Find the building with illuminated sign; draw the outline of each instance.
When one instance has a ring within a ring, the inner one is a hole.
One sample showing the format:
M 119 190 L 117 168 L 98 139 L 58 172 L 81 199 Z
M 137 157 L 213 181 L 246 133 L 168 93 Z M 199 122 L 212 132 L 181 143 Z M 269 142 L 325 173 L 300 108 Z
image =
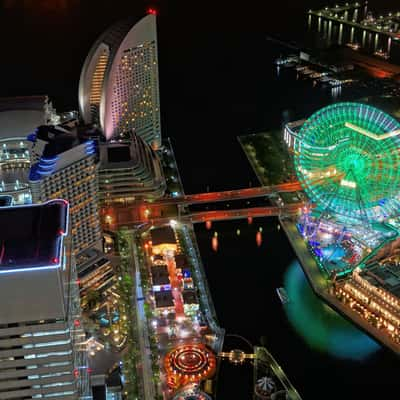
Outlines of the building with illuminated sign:
M 44 204 L 7 207 L 0 208 L 0 225 L 7 228 L 0 231 L 1 248 L 0 265 L 0 398 L 5 399 L 16 399 L 39 398 L 75 399 L 87 397 L 89 393 L 86 347 L 82 347 L 85 336 L 81 326 L 79 300 L 74 259 L 71 253 L 68 231 L 68 204 L 63 200 L 55 200 Z
M 85 123 L 94 123 L 100 126 L 108 140 L 124 136 L 125 132 L 133 131 L 140 136 L 155 149 L 160 148 L 161 140 L 157 48 L 156 18 L 154 14 L 149 14 L 134 25 L 130 20 L 121 22 L 114 25 L 101 35 L 92 47 L 85 61 L 81 74 L 79 86 L 79 103 L 81 115 Z
M 97 166 L 97 155 L 95 142 L 80 135 L 76 126 L 72 123 L 55 126 L 41 126 L 28 138 L 31 142 L 31 168 L 29 178 L 33 202 L 38 203 L 57 198 L 64 198 L 70 203 L 71 221 L 71 230 L 75 255 L 94 245 L 100 246 L 101 234 L 98 211 Z

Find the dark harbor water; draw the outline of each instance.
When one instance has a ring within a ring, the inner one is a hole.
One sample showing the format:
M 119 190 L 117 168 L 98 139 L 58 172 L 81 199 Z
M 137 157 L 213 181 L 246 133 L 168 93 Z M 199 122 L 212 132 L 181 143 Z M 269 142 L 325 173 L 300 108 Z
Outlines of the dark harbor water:
M 250 226 L 246 220 L 215 223 L 209 231 L 202 225 L 196 225 L 196 234 L 219 321 L 228 334 L 239 334 L 258 345 L 263 335 L 266 344 L 299 392 L 303 399 L 377 399 L 394 397 L 400 388 L 397 377 L 400 360 L 378 344 L 320 301 L 313 293 L 300 266 L 297 261 L 283 231 L 277 228 L 278 222 L 276 218 L 255 219 Z M 251 400 L 252 378 L 252 366 L 240 367 L 225 364 L 221 366 L 218 399 L 232 399 Z M 276 293 L 276 287 L 285 286 L 291 303 L 283 306 Z M 225 343 L 227 350 L 239 345 L 246 351 L 246 345 L 228 338 Z M 211 249 L 211 238 L 217 230 L 219 244 L 217 253 Z M 263 239 L 260 248 L 256 243 L 256 233 L 261 226 Z

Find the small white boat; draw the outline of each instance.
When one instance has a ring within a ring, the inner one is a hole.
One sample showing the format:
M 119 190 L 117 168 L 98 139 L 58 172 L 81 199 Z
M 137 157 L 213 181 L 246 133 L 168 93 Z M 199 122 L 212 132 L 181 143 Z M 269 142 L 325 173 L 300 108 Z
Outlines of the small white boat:
M 280 300 L 282 304 L 286 304 L 290 302 L 290 300 L 286 291 L 285 288 L 281 287 L 279 288 L 277 288 L 276 291 Z

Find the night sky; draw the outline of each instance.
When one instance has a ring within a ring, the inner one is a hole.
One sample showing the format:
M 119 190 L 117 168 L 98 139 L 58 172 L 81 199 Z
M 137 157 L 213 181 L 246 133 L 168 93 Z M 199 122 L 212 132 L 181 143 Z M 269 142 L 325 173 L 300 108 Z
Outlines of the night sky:
M 238 135 L 270 129 L 272 122 L 285 106 L 282 100 L 280 110 L 275 105 L 277 96 L 281 97 L 289 93 L 269 93 L 269 77 L 263 70 L 272 64 L 273 58 L 265 47 L 265 35 L 270 34 L 292 39 L 299 39 L 306 28 L 305 10 L 335 3 L 329 0 L 296 1 L 292 0 L 249 0 L 245 1 L 201 0 L 0 0 L 1 73 L 0 78 L 0 96 L 48 94 L 59 112 L 77 108 L 79 74 L 85 58 L 96 37 L 113 23 L 128 16 L 141 18 L 150 6 L 159 10 L 158 33 L 162 135 L 172 139 L 186 192 L 204 191 L 207 186 L 216 190 L 240 187 L 248 183 L 238 164 L 231 161 L 243 156 L 236 141 Z M 370 9 L 395 10 L 396 0 L 370 0 Z M 201 148 L 201 151 L 191 152 L 192 147 Z
M 159 10 L 158 32 L 162 134 L 172 138 L 186 193 L 204 191 L 208 185 L 213 189 L 233 188 L 249 184 L 239 164 L 231 161 L 243 156 L 236 141 L 238 135 L 271 128 L 271 121 L 281 110 L 274 108 L 276 97 L 286 93 L 269 94 L 269 79 L 263 70 L 273 62 L 264 45 L 266 34 L 278 34 L 285 38 L 299 38 L 304 31 L 306 22 L 305 10 L 324 6 L 329 0 L 290 1 L 249 0 L 245 1 L 207 0 L 152 0 L 0 0 L 0 33 L 2 49 L 0 84 L 0 96 L 48 94 L 59 111 L 77 108 L 77 96 L 80 71 L 87 53 L 98 35 L 113 23 L 128 16 L 141 18 L 150 6 Z M 394 0 L 380 1 L 369 1 L 389 9 Z M 203 150 L 193 152 L 192 146 Z
M 85 57 L 95 38 L 112 23 L 129 15 L 140 18 L 149 6 L 159 9 L 159 40 L 161 71 L 162 99 L 166 104 L 172 101 L 178 104 L 192 99 L 186 97 L 185 88 L 200 80 L 212 79 L 226 53 L 226 49 L 221 48 L 219 54 L 216 50 L 219 44 L 223 45 L 225 36 L 232 37 L 260 33 L 281 33 L 285 36 L 295 35 L 305 26 L 304 10 L 334 2 L 327 0 L 312 0 L 304 1 L 282 0 L 272 1 L 264 0 L 231 1 L 189 0 L 172 1 L 165 0 L 0 0 L 0 27 L 2 54 L 0 82 L 0 95 L 48 93 L 55 101 L 59 108 L 70 107 L 76 108 L 79 73 Z M 380 8 L 395 9 L 396 0 L 373 1 L 369 4 Z M 207 89 L 203 84 L 193 88 L 200 91 L 196 97 L 202 97 Z

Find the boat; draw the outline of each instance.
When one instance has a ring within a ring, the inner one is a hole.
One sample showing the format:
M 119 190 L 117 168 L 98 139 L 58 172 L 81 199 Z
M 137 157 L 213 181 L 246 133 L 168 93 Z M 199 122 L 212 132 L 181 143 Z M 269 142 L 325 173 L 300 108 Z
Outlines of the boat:
M 299 60 L 299 58 L 295 55 L 290 55 L 286 57 L 280 57 L 278 58 L 274 61 L 275 65 L 280 66 L 294 66 Z
M 390 57 L 388 53 L 383 51 L 383 49 L 382 51 L 381 49 L 376 51 L 375 50 L 374 55 L 384 59 L 386 60 Z
M 358 50 L 360 49 L 360 45 L 357 43 L 346 43 L 346 46 L 354 50 Z
M 285 288 L 281 287 L 280 287 L 276 289 L 276 291 L 280 300 L 282 304 L 286 304 L 290 302 L 290 300 L 286 291 Z

